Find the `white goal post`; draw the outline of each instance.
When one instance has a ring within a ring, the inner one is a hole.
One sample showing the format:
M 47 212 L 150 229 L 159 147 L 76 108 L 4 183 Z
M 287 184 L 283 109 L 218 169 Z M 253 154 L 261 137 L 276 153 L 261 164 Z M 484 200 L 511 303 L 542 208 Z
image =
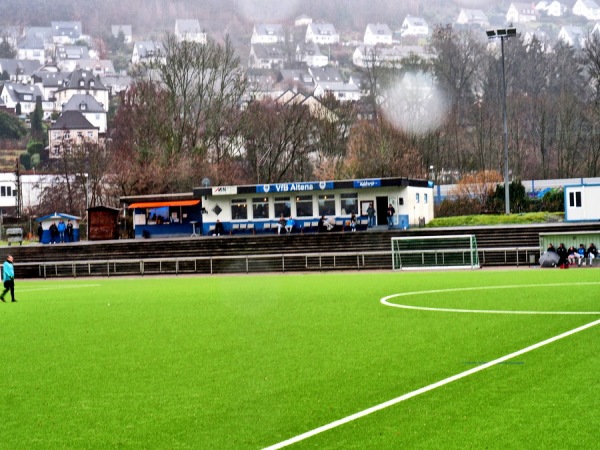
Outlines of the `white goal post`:
M 393 270 L 438 269 L 447 269 L 466 268 L 475 269 L 480 267 L 479 263 L 476 239 L 474 235 L 439 235 L 441 236 L 401 237 L 392 237 L 392 256 Z

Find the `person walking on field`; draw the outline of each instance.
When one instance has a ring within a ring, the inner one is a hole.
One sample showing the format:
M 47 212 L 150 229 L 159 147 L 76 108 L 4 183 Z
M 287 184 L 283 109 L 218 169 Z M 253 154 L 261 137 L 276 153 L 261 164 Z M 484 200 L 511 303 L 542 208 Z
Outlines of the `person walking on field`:
M 13 257 L 10 255 L 8 255 L 6 260 L 3 264 L 3 273 L 4 291 L 0 295 L 0 301 L 5 302 L 4 297 L 8 291 L 10 291 L 11 297 L 11 302 L 16 302 L 14 294 L 14 276 Z

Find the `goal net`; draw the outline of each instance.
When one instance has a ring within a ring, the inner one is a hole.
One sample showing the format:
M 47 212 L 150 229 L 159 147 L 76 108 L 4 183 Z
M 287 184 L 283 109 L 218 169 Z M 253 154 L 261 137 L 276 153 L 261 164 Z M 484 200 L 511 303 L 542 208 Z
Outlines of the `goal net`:
M 476 240 L 475 235 L 444 235 L 440 236 L 406 237 L 392 237 L 392 254 L 393 270 L 422 269 L 480 268 L 479 264 Z

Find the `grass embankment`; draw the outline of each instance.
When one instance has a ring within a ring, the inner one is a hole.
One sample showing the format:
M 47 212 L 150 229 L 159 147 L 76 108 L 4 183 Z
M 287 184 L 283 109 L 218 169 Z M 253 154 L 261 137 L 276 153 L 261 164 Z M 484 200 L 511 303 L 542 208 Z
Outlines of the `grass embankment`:
M 436 218 L 426 225 L 428 227 L 442 227 L 465 226 L 492 225 L 516 224 L 551 223 L 559 222 L 563 221 L 564 213 L 535 212 L 537 213 L 530 213 L 503 215 L 504 214 L 490 215 L 482 215 L 460 216 L 446 217 Z

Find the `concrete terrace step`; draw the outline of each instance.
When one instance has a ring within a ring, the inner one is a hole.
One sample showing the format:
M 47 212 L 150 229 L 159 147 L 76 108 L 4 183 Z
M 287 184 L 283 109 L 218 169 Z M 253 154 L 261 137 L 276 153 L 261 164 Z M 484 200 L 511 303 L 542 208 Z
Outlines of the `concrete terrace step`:
M 514 226 L 492 227 L 428 228 L 410 230 L 341 232 L 312 233 L 285 235 L 270 234 L 266 235 L 240 235 L 216 237 L 197 237 L 166 239 L 122 240 L 65 244 L 24 246 L 5 248 L 5 254 L 9 252 L 15 256 L 18 277 L 18 263 L 56 262 L 166 258 L 211 257 L 280 254 L 284 255 L 382 251 L 390 252 L 392 237 L 407 236 L 413 237 L 466 234 L 475 234 L 480 251 L 489 248 L 524 247 L 535 247 L 539 245 L 539 232 L 597 231 L 597 224 L 563 224 L 559 226 L 553 224 L 549 226 Z M 486 265 L 505 265 L 517 263 L 501 253 L 488 253 L 482 262 Z M 286 270 L 297 266 L 297 270 L 311 270 L 316 266 L 306 263 L 306 259 L 286 258 Z M 280 263 L 272 260 L 253 261 L 257 271 L 281 270 Z M 245 265 L 238 261 L 218 262 L 223 266 L 223 270 L 245 272 Z M 376 267 L 389 268 L 390 260 L 388 256 L 373 260 Z M 327 261 L 321 260 L 320 270 L 326 269 Z M 348 266 L 352 268 L 353 264 L 349 259 Z

